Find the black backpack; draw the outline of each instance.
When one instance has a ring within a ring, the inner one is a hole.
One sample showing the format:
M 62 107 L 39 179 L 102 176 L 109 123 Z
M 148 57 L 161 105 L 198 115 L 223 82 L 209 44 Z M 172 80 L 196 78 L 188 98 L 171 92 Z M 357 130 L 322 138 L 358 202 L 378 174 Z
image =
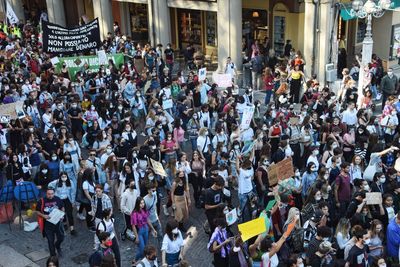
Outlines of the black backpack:
M 294 229 L 290 236 L 289 243 L 288 241 L 289 245 L 293 252 L 298 253 L 303 252 L 304 250 L 304 233 L 305 229 L 303 228 L 296 228 L 298 229 Z

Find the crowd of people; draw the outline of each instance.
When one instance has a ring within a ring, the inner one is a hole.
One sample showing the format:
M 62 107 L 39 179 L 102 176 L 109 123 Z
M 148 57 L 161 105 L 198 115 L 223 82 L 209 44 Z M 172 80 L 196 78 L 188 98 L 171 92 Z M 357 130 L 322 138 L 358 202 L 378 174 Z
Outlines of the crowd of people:
M 205 217 L 204 229 L 210 240 L 204 247 L 212 255 L 214 267 L 335 266 L 357 267 L 366 266 L 399 266 L 400 222 L 400 162 L 397 158 L 400 151 L 398 79 L 390 68 L 378 75 L 381 63 L 377 55 L 365 70 L 365 77 L 358 77 L 358 70 L 343 68 L 343 84 L 337 93 L 320 85 L 316 76 L 308 77 L 304 74 L 305 60 L 288 43 L 283 56 L 278 58 L 268 46 L 255 43 L 248 48 L 248 61 L 251 67 L 253 89 L 239 90 L 236 66 L 228 57 L 224 72 L 232 75 L 233 87 L 221 88 L 206 79 L 200 80 L 194 68 L 202 64 L 193 45 L 184 50 L 187 68 L 181 69 L 171 44 L 143 47 L 118 31 L 108 34 L 101 47 L 109 53 L 124 53 L 125 63 L 117 66 L 113 60 L 93 71 L 86 63 L 72 78 L 65 63 L 59 69 L 50 62 L 53 56 L 42 51 L 38 28 L 29 23 L 16 26 L 0 25 L 1 48 L 0 67 L 0 100 L 5 105 L 23 101 L 23 112 L 15 118 L 0 115 L 0 141 L 1 185 L 17 186 L 32 181 L 39 191 L 40 196 L 35 206 L 42 235 L 47 238 L 50 256 L 46 266 L 62 266 L 62 245 L 66 232 L 78 238 L 80 234 L 74 225 L 75 220 L 86 221 L 87 231 L 93 232 L 93 252 L 88 259 L 90 266 L 121 266 L 120 242 L 130 242 L 135 249 L 132 266 L 189 266 L 184 254 L 185 236 L 192 209 L 204 209 Z M 237 225 L 260 217 L 266 218 L 267 232 L 244 241 Z M 289 158 L 293 166 L 293 178 L 269 180 L 270 167 Z M 241 124 L 246 107 L 255 107 L 254 115 L 249 125 Z M 56 208 L 66 215 L 55 223 L 50 215 Z M 237 221 L 228 225 L 226 214 L 236 209 Z M 265 100 L 255 99 L 254 90 L 265 92 Z M 363 78 L 363 95 L 358 95 L 357 84 Z M 122 221 L 124 228 L 117 231 L 117 219 Z M 156 239 L 156 245 L 149 245 L 150 234 Z M 142 59 L 144 68 L 139 71 L 137 63 Z M 375 108 L 382 97 L 382 110 Z M 294 229 L 287 234 L 289 224 L 295 224 Z

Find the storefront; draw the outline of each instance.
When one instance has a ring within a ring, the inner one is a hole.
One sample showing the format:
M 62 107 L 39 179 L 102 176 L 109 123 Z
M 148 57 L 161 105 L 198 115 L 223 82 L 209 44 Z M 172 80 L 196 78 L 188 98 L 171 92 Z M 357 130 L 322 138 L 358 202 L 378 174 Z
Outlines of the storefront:
M 133 40 L 143 42 L 147 42 L 149 39 L 149 32 L 148 9 L 148 5 L 146 4 L 134 3 L 128 3 L 129 17 L 131 36 Z

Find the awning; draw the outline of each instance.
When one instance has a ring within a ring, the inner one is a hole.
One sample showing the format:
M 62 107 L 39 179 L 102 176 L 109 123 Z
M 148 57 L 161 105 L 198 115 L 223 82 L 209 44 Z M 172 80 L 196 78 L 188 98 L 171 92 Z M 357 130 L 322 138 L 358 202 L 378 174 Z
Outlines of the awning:
M 350 3 L 341 3 L 340 8 L 340 14 L 343 20 L 350 20 L 356 18 L 355 16 L 351 16 L 350 11 L 352 7 L 352 4 Z M 392 0 L 392 6 L 390 10 L 399 11 L 400 11 L 400 10 L 395 10 L 396 8 L 400 8 L 400 0 Z

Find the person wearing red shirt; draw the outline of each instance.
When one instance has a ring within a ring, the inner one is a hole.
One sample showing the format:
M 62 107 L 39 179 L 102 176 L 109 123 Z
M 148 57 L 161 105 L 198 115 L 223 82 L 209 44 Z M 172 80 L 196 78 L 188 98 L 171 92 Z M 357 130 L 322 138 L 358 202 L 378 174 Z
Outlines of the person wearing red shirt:
M 266 93 L 265 100 L 265 105 L 268 105 L 270 102 L 271 96 L 273 92 L 274 84 L 274 77 L 273 77 L 271 69 L 268 67 L 266 68 L 265 68 L 263 80 Z

